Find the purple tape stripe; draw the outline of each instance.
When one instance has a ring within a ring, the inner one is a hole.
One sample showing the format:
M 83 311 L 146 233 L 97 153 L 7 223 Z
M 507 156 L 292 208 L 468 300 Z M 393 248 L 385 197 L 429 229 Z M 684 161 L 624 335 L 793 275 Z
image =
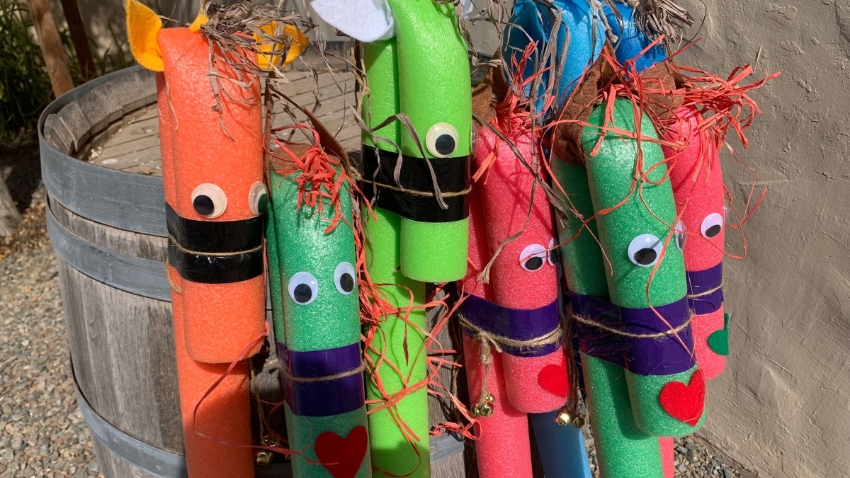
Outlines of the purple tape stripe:
M 340 378 L 318 382 L 300 382 L 291 380 L 283 372 L 280 376 L 283 395 L 295 415 L 320 417 L 337 415 L 359 409 L 365 402 L 365 394 L 363 373 L 356 373 Z M 302 378 L 311 378 L 333 376 L 357 369 L 361 366 L 361 352 L 359 343 L 332 349 L 304 352 L 290 351 L 284 344 L 278 343 L 278 351 L 281 362 L 291 377 Z
M 722 289 L 720 288 L 722 284 L 722 262 L 716 266 L 706 270 L 700 271 L 691 271 L 687 272 L 689 303 L 691 310 L 698 315 L 702 315 L 709 314 L 718 310 L 722 307 L 724 298 Z M 693 298 L 689 296 L 702 294 L 712 290 L 715 291 L 707 295 Z
M 492 334 L 520 341 L 527 341 L 542 337 L 550 333 L 560 325 L 557 301 L 540 308 L 528 310 L 510 309 L 474 295 L 466 296 L 462 305 L 464 317 L 471 323 L 483 330 Z M 549 355 L 561 347 L 561 343 L 555 343 L 531 349 L 502 346 L 503 351 L 511 355 L 525 357 L 539 357 Z
M 695 363 L 693 352 L 693 337 L 691 328 L 687 327 L 676 335 L 671 335 L 659 338 L 640 338 L 628 337 L 612 333 L 591 325 L 577 323 L 576 329 L 581 349 L 583 353 L 602 359 L 623 367 L 634 373 L 642 375 L 665 375 L 681 373 L 691 369 Z M 673 328 L 677 328 L 687 321 L 690 312 L 686 298 L 664 306 L 635 309 L 619 307 L 606 300 L 570 292 L 570 297 L 573 313 L 594 321 L 627 333 L 639 335 L 648 335 L 665 332 Z

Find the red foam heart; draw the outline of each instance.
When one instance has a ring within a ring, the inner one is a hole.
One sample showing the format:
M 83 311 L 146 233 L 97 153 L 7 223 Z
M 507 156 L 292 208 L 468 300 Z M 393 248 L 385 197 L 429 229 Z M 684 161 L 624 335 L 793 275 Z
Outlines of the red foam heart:
M 315 453 L 322 466 L 335 478 L 353 478 L 359 470 L 367 451 L 368 441 L 366 427 L 358 426 L 351 430 L 348 436 L 344 439 L 335 433 L 330 431 L 322 433 L 317 437 L 315 444 Z
M 566 397 L 569 391 L 569 383 L 567 378 L 566 365 L 566 360 L 564 356 L 563 365 L 557 365 L 551 364 L 544 367 L 538 374 L 538 383 L 543 389 L 557 396 Z
M 703 414 L 705 395 L 705 382 L 701 370 L 697 370 L 693 375 L 688 385 L 678 382 L 670 382 L 663 387 L 660 393 L 660 402 L 662 407 L 668 414 L 677 419 L 692 426 L 696 425 Z

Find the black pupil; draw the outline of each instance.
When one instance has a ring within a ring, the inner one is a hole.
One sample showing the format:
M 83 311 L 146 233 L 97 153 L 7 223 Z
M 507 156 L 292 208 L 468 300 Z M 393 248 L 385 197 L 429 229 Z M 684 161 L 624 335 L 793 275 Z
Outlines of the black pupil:
M 300 303 L 304 303 L 309 302 L 312 297 L 313 293 L 311 288 L 306 284 L 298 284 L 294 290 L 294 297 L 296 302 Z
M 558 252 L 557 248 L 549 251 L 549 259 L 552 264 L 556 264 L 559 259 Z
M 721 226 L 719 225 L 713 225 L 706 230 L 706 236 L 710 238 L 717 236 L 720 232 L 721 230 Z
M 347 273 L 342 274 L 339 280 L 340 287 L 344 292 L 349 293 L 354 289 L 354 279 L 351 274 Z
M 203 195 L 199 195 L 194 198 L 193 202 L 193 206 L 197 213 L 203 216 L 208 216 L 214 213 L 215 208 L 214 204 L 212 200 L 209 196 Z
M 527 270 L 536 270 L 542 267 L 544 259 L 540 257 L 535 256 L 530 258 L 526 260 L 525 265 Z
M 634 254 L 634 258 L 637 263 L 643 265 L 650 265 L 655 261 L 657 257 L 657 253 L 654 249 L 650 248 L 643 248 L 638 251 Z
M 435 147 L 437 151 L 440 155 L 448 155 L 454 152 L 456 145 L 455 139 L 451 135 L 447 134 L 443 134 L 437 138 L 435 143 Z
M 257 202 L 257 211 L 261 214 L 265 212 L 267 208 L 268 204 L 268 195 L 264 193 L 258 197 Z

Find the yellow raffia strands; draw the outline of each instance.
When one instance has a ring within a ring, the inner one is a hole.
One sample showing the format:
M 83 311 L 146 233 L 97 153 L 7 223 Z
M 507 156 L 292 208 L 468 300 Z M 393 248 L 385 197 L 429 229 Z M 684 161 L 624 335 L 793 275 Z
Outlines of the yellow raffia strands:
M 131 51 L 137 62 L 145 68 L 154 71 L 161 72 L 165 69 L 160 49 L 157 42 L 157 35 L 162 26 L 162 21 L 156 13 L 146 6 L 135 0 L 128 0 L 126 9 L 128 38 Z
M 284 35 L 291 37 L 293 40 L 286 57 L 281 66 L 281 56 L 264 55 L 262 54 L 258 56 L 258 66 L 262 69 L 272 69 L 272 61 L 276 67 L 286 66 L 296 59 L 309 45 L 309 41 L 306 37 L 297 27 L 288 24 L 284 26 Z M 259 46 L 260 51 L 267 52 L 277 51 L 282 49 L 282 45 L 267 41 L 255 34 L 255 39 Z M 276 35 L 277 23 L 273 22 L 260 27 L 264 32 L 272 36 Z

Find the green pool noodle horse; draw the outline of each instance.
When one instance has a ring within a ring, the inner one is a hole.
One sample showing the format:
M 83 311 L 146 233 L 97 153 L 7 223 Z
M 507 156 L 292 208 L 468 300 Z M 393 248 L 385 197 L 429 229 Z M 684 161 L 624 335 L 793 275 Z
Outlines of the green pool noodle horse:
M 268 262 L 275 334 L 281 366 L 280 378 L 284 397 L 289 448 L 298 453 L 292 455 L 293 476 L 297 478 L 364 478 L 372 476 L 368 439 L 360 333 L 360 315 L 350 187 L 345 181 L 338 195 L 340 217 L 334 228 L 330 228 L 335 209 L 328 198 L 321 198 L 322 207 L 298 204 L 300 171 L 294 172 L 294 163 L 273 161 L 269 171 L 271 203 L 267 229 Z M 299 155 L 309 148 L 305 146 L 289 148 Z

